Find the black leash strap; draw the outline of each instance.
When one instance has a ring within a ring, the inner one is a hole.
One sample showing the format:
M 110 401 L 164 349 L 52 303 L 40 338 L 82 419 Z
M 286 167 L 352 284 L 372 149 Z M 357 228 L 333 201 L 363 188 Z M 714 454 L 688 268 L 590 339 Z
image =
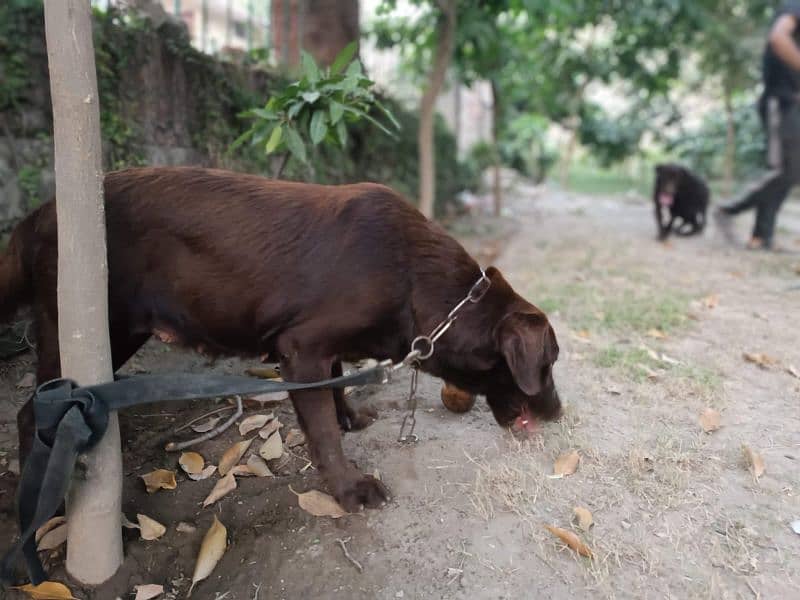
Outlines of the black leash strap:
M 17 555 L 22 551 L 31 582 L 36 585 L 48 579 L 36 552 L 35 533 L 58 509 L 66 496 L 78 456 L 92 448 L 105 434 L 110 412 L 150 402 L 202 399 L 223 396 L 330 388 L 387 383 L 393 367 L 388 361 L 375 367 L 347 375 L 313 383 L 295 383 L 280 381 L 267 381 L 238 376 L 198 375 L 181 374 L 171 375 L 145 375 L 121 378 L 109 383 L 83 387 L 68 379 L 56 379 L 38 386 L 33 398 L 36 427 L 33 448 L 25 463 L 18 488 L 17 501 L 20 537 L 0 562 L 0 579 L 12 582 Z

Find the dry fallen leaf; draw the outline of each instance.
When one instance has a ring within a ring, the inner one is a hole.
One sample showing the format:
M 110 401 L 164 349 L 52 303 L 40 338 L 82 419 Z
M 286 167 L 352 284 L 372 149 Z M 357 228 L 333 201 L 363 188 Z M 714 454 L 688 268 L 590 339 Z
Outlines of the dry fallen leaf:
M 289 489 L 297 496 L 299 506 L 304 510 L 313 516 L 322 517 L 327 516 L 336 519 L 344 516 L 348 514 L 332 496 L 314 489 L 304 493 L 297 493 L 290 486 Z
M 545 528 L 558 538 L 574 551 L 583 556 L 591 558 L 593 555 L 591 549 L 574 533 L 555 526 L 546 525 Z
M 576 522 L 577 520 L 578 527 L 584 531 L 588 531 L 593 524 L 594 524 L 593 519 L 591 512 L 587 509 L 583 507 L 576 507 L 573 509 Z
M 190 534 L 195 532 L 196 528 L 193 524 L 181 521 L 176 527 L 176 532 Z
M 259 437 L 263 439 L 267 439 L 275 432 L 284 426 L 279 420 L 275 418 L 268 422 L 258 433 Z
M 37 529 L 35 533 L 35 542 L 38 543 L 41 538 L 48 532 L 65 523 L 66 523 L 66 518 L 63 516 L 58 516 L 50 519 Z
M 22 591 L 30 598 L 34 600 L 75 600 L 70 590 L 63 584 L 56 582 L 46 581 L 34 587 L 31 583 L 22 586 L 11 588 Z
M 220 421 L 222 417 L 216 416 L 218 417 L 211 417 L 205 421 L 191 426 L 192 430 L 198 433 L 206 433 L 212 430 Z
M 556 459 L 554 466 L 554 474 L 557 476 L 565 476 L 573 474 L 577 469 L 580 459 L 580 454 L 575 450 L 563 454 Z
M 701 300 L 702 305 L 709 309 L 712 309 L 718 306 L 719 302 L 719 297 L 717 294 L 713 294 L 706 297 Z
M 257 475 L 250 469 L 249 465 L 245 464 L 241 464 L 233 467 L 229 473 L 235 475 L 233 476 L 248 477 Z
M 721 416 L 719 412 L 709 407 L 707 408 L 700 414 L 699 419 L 700 424 L 704 432 L 710 433 L 719 429 L 721 420 Z
M 786 369 L 787 372 L 794 377 L 798 379 L 800 379 L 800 371 L 797 370 L 793 365 L 789 365 Z
M 743 445 L 742 448 L 743 454 L 748 468 L 756 481 L 765 473 L 765 464 L 762 456 L 747 445 Z
M 227 531 L 224 525 L 214 516 L 213 522 L 203 539 L 196 563 L 192 579 L 192 583 L 186 597 L 190 596 L 196 584 L 209 576 L 225 552 L 227 545 Z
M 646 334 L 647 336 L 656 339 L 666 339 L 667 335 L 662 331 L 658 329 L 654 328 L 649 330 L 648 330 Z
M 239 429 L 240 435 L 244 436 L 253 431 L 261 428 L 270 421 L 274 419 L 274 415 L 271 413 L 269 414 L 260 414 L 252 415 L 242 420 L 239 424 Z
M 188 474 L 189 478 L 195 481 L 198 481 L 206 479 L 213 475 L 217 469 L 216 465 L 207 465 L 203 470 L 198 473 Z
M 203 507 L 207 507 L 226 495 L 230 492 L 236 489 L 237 485 L 233 471 L 229 473 L 220 479 L 218 481 L 212 490 L 203 502 Z
M 142 539 L 148 541 L 155 540 L 163 536 L 166 531 L 166 527 L 157 521 L 143 514 L 137 514 L 137 520 L 139 525 L 140 535 Z
M 304 434 L 301 430 L 296 428 L 291 428 L 286 435 L 285 444 L 290 448 L 306 444 L 306 438 Z
M 43 535 L 37 543 L 37 551 L 53 550 L 67 541 L 67 524 L 65 522 L 55 527 Z
M 261 405 L 276 403 L 279 403 L 290 398 L 288 392 L 281 391 L 279 392 L 272 392 L 253 395 L 249 396 L 248 400 Z
M 280 374 L 277 369 L 270 367 L 257 367 L 246 369 L 245 373 L 251 376 L 260 378 L 265 379 L 275 379 L 280 378 Z
M 248 458 L 247 465 L 251 473 L 259 477 L 271 477 L 273 475 L 266 463 L 260 456 L 252 455 Z
M 743 358 L 747 361 L 755 364 L 764 369 L 777 363 L 778 361 L 774 358 L 762 353 L 748 353 L 743 353 Z
M 635 366 L 645 373 L 646 376 L 652 381 L 659 379 L 660 375 L 658 372 L 652 369 L 646 365 L 639 363 Z
M 276 431 L 263 443 L 259 450 L 259 455 L 265 460 L 273 460 L 281 457 L 283 453 L 283 446 L 280 434 L 280 432 Z
M 196 452 L 183 452 L 179 459 L 179 464 L 185 473 L 192 475 L 197 474 L 202 472 L 204 468 L 205 462 L 202 456 Z
M 164 592 L 163 586 L 158 584 L 147 584 L 143 585 L 139 585 L 135 586 L 136 595 L 134 600 L 151 600 L 159 596 Z
M 175 489 L 177 486 L 175 478 L 175 472 L 164 469 L 158 469 L 139 477 L 144 481 L 148 493 L 153 493 L 161 489 Z
M 237 464 L 255 438 L 250 438 L 250 439 L 239 442 L 230 447 L 224 454 L 219 462 L 218 469 L 220 475 L 225 476 L 232 467 Z

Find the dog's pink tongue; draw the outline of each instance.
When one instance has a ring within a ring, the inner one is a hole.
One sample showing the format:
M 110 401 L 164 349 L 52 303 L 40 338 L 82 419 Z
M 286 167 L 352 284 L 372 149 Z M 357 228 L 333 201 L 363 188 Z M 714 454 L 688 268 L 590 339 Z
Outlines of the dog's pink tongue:
M 516 431 L 530 435 L 534 433 L 538 430 L 538 421 L 525 409 L 523 409 L 519 416 L 515 420 L 512 427 Z
M 673 195 L 666 193 L 661 193 L 659 196 L 659 202 L 661 206 L 670 207 L 673 203 Z

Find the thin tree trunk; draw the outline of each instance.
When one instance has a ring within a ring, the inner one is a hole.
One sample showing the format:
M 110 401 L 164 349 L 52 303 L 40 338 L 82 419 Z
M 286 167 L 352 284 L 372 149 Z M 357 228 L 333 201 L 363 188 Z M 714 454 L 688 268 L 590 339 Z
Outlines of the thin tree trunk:
M 456 0 L 440 0 L 442 14 L 437 25 L 437 31 L 434 61 L 420 104 L 420 119 L 418 135 L 418 149 L 420 185 L 419 192 L 419 206 L 422 213 L 429 218 L 433 218 L 436 192 L 434 133 L 435 103 L 443 85 L 452 53 L 456 27 Z
M 494 212 L 495 216 L 500 216 L 502 209 L 503 200 L 502 195 L 501 168 L 501 160 L 499 146 L 499 126 L 501 115 L 501 108 L 499 98 L 499 91 L 496 83 L 493 79 L 491 82 L 492 100 L 492 153 L 494 161 L 493 170 L 493 198 Z
M 98 97 L 89 0 L 46 0 L 45 5 L 45 24 L 53 110 L 58 233 L 58 284 L 59 342 L 62 374 L 86 386 L 113 379 L 108 324 L 108 282 Z M 122 468 L 118 422 L 114 412 L 102 441 L 86 457 L 86 478 L 73 483 L 67 503 L 68 539 L 66 566 L 69 573 L 84 584 L 98 585 L 114 574 L 123 558 L 120 522 L 122 481 Z
M 577 143 L 577 129 L 570 126 L 569 135 L 564 155 L 561 161 L 560 172 L 560 183 L 562 188 L 566 189 L 569 183 L 569 179 L 572 161 Z
M 736 136 L 736 127 L 732 96 L 732 91 L 729 85 L 725 84 L 723 92 L 726 117 L 726 145 L 724 175 L 724 182 L 723 186 L 725 195 L 730 195 L 733 189 L 735 174 Z

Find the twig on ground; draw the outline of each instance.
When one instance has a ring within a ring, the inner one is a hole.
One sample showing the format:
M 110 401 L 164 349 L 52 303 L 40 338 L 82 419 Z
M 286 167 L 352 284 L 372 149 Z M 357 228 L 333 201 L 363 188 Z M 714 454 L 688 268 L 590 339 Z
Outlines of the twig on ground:
M 343 539 L 336 539 L 336 541 L 341 547 L 346 558 L 357 568 L 360 573 L 363 573 L 363 567 L 349 552 L 346 546 L 346 544 L 351 540 L 351 536 Z
M 243 409 L 241 396 L 235 396 L 236 404 L 235 410 L 228 420 L 217 426 L 211 430 L 199 436 L 183 442 L 170 442 L 165 445 L 165 450 L 169 452 L 173 452 L 181 450 L 215 437 L 229 428 L 243 413 Z M 184 426 L 175 431 L 185 429 Z M 219 409 L 214 412 L 222 412 Z M 226 409 L 231 407 L 225 407 Z

